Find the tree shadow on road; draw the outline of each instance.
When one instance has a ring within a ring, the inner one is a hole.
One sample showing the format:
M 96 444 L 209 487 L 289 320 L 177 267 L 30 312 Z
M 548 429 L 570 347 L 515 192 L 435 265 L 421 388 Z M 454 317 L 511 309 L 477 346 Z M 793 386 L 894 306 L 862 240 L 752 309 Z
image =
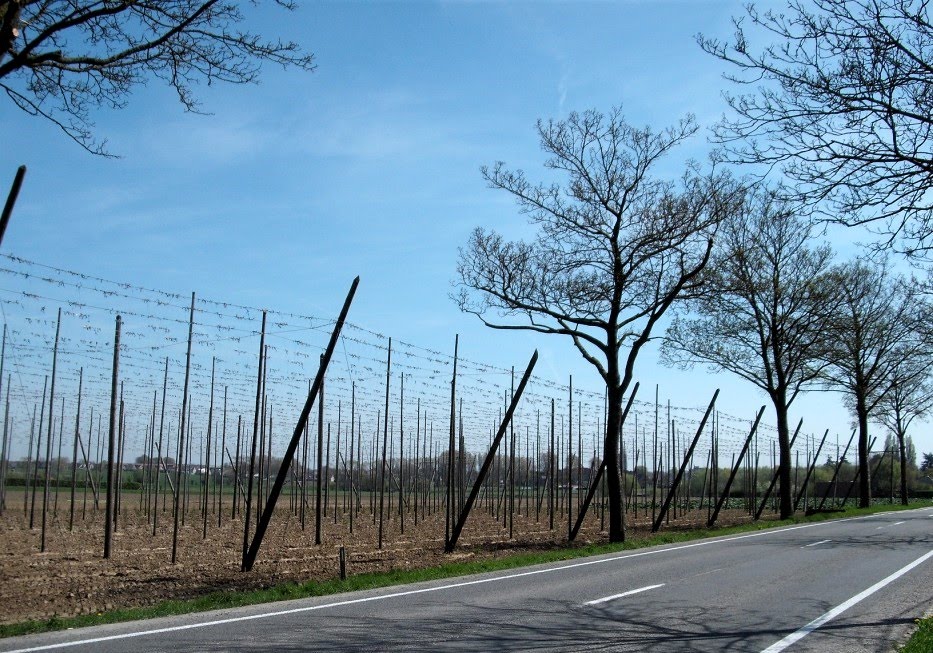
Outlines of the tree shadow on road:
M 623 602 L 601 606 L 570 605 L 560 600 L 535 601 L 532 608 L 504 609 L 498 606 L 481 611 L 475 602 L 447 602 L 440 615 L 434 610 L 431 620 L 401 619 L 395 609 L 391 616 L 325 615 L 319 613 L 297 616 L 276 628 L 277 633 L 264 641 L 280 653 L 312 651 L 576 651 L 631 651 L 660 652 L 760 651 L 805 625 L 798 617 L 782 617 L 750 610 L 730 614 L 713 606 L 684 609 L 681 603 L 652 601 L 650 606 Z M 820 651 L 877 651 L 879 643 L 891 642 L 913 624 L 911 616 L 847 620 L 844 615 L 825 625 L 809 637 L 820 638 Z M 212 650 L 233 652 L 263 650 L 263 627 L 234 643 L 216 642 Z M 833 606 L 815 601 L 805 612 L 817 616 Z M 907 614 L 922 613 L 926 605 L 917 605 Z M 184 643 L 177 648 L 187 650 Z

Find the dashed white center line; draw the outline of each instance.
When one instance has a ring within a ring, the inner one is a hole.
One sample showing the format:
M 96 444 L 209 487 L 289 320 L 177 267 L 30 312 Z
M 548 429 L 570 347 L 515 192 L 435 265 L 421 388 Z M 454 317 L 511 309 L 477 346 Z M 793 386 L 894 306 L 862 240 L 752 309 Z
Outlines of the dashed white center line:
M 905 521 L 898 521 L 900 522 L 896 522 L 891 526 L 895 526 L 906 523 Z
M 833 541 L 829 539 L 824 539 L 826 540 L 823 540 L 806 545 L 805 545 L 800 548 L 806 548 L 816 546 L 827 543 Z
M 636 589 L 621 593 L 586 602 L 584 605 L 597 605 L 628 596 L 664 586 L 664 584 L 657 584 Z

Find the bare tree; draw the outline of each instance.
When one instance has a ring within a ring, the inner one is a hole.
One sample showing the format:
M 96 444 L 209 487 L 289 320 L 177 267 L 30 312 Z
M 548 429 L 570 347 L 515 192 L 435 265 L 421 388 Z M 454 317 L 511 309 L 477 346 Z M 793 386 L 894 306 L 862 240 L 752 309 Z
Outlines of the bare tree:
M 498 233 L 477 228 L 459 255 L 457 300 L 461 310 L 478 315 L 487 326 L 497 329 L 516 329 L 568 336 L 581 355 L 596 368 L 607 387 L 608 410 L 604 446 L 610 511 L 609 540 L 621 541 L 625 538 L 619 469 L 619 432 L 623 397 L 632 380 L 636 358 L 656 325 L 675 300 L 693 294 L 712 248 L 713 232 L 729 207 L 729 191 L 734 186 L 726 175 L 715 172 L 702 176 L 691 166 L 677 183 L 652 177 L 655 167 L 676 146 L 698 130 L 691 117 L 659 133 L 627 125 L 617 107 L 607 115 L 592 110 L 537 124 L 542 148 L 549 156 L 544 166 L 566 177 L 565 184 L 532 184 L 521 171 L 509 171 L 501 162 L 482 171 L 490 186 L 510 193 L 539 232 L 533 241 L 507 241 Z
M 930 352 L 919 348 L 915 348 L 908 344 L 903 346 L 905 350 L 897 354 L 897 361 L 891 371 L 891 386 L 877 405 L 876 418 L 897 438 L 900 460 L 901 479 L 900 486 L 901 504 L 908 505 L 908 470 L 907 433 L 914 420 L 928 416 L 933 410 L 933 380 L 929 366 Z
M 823 374 L 828 386 L 843 392 L 858 424 L 859 478 L 859 500 L 862 507 L 870 506 L 870 483 L 868 459 L 869 430 L 868 425 L 870 415 L 891 387 L 891 375 L 900 355 L 909 351 L 903 347 L 912 338 L 916 305 L 903 282 L 893 278 L 886 264 L 872 264 L 856 261 L 837 266 L 828 277 L 838 299 L 832 311 L 827 312 L 824 321 L 827 336 L 827 346 L 824 352 L 826 364 Z
M 760 12 L 750 4 L 745 17 L 735 19 L 735 37 L 730 41 L 698 36 L 701 48 L 733 66 L 726 78 L 749 90 L 725 96 L 735 115 L 721 123 L 715 131 L 734 161 L 762 164 L 768 169 L 777 168 L 795 183 L 793 188 L 823 213 L 823 219 L 849 226 L 867 224 L 883 237 L 880 247 L 893 247 L 909 255 L 925 257 L 933 247 L 933 215 L 930 194 L 933 165 L 931 137 L 933 123 L 933 33 L 927 0 L 789 0 L 785 10 Z M 759 36 L 772 42 L 755 49 L 752 41 Z
M 827 245 L 812 247 L 812 228 L 769 188 L 749 193 L 740 211 L 722 227 L 716 252 L 705 273 L 706 291 L 677 315 L 668 329 L 662 351 L 662 361 L 684 367 L 704 364 L 715 370 L 726 370 L 756 385 L 767 394 L 775 409 L 780 453 L 780 513 L 782 520 L 792 516 L 791 459 L 788 410 L 800 392 L 817 380 L 823 365 L 820 356 L 824 343 L 821 326 L 824 305 L 829 301 L 830 290 L 823 281 L 831 265 L 832 253 Z
M 106 154 L 105 143 L 94 136 L 91 109 L 102 106 L 124 108 L 131 89 L 153 76 L 173 86 L 185 110 L 196 111 L 199 105 L 193 87 L 199 83 L 246 83 L 256 81 L 263 61 L 308 70 L 314 67 L 312 55 L 303 52 L 296 43 L 262 39 L 259 35 L 237 29 L 245 19 L 237 2 L 212 0 L 0 0 L 0 86 L 16 106 L 32 115 L 48 119 L 85 149 L 96 154 Z M 296 8 L 291 0 L 275 0 L 275 4 L 290 10 Z

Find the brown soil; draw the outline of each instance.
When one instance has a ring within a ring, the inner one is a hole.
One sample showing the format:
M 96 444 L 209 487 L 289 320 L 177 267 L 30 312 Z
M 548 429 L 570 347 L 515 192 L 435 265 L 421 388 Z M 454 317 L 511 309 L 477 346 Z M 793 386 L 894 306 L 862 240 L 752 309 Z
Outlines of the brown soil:
M 103 559 L 104 512 L 88 509 L 84 520 L 78 505 L 73 530 L 69 530 L 68 496 L 60 496 L 58 517 L 49 516 L 44 554 L 40 552 L 41 519 L 37 511 L 33 530 L 22 510 L 22 492 L 9 491 L 6 511 L 0 519 L 0 624 L 78 615 L 153 604 L 168 599 L 194 598 L 214 591 L 259 589 L 287 582 L 335 579 L 338 575 L 338 549 L 347 548 L 347 574 L 434 566 L 457 560 L 493 558 L 516 552 L 566 547 L 566 516 L 555 520 L 555 531 L 550 531 L 543 512 L 540 521 L 515 515 L 513 536 L 481 508 L 474 509 L 454 554 L 443 554 L 444 528 L 443 511 L 415 524 L 412 514 L 406 515 L 404 536 L 397 519 L 385 522 L 383 549 L 377 549 L 378 528 L 367 508 L 354 520 L 354 532 L 350 535 L 347 514 L 340 514 L 341 523 L 334 524 L 332 506 L 323 522 L 323 545 L 314 546 L 314 515 L 307 515 L 303 532 L 299 518 L 289 512 L 285 497 L 268 531 L 252 572 L 240 572 L 243 537 L 242 519 L 231 520 L 229 506 L 225 508 L 219 528 L 216 513 L 209 518 L 207 538 L 203 540 L 201 512 L 189 507 L 185 525 L 179 529 L 177 564 L 171 564 L 172 528 L 171 512 L 160 512 L 156 535 L 152 536 L 152 525 L 138 508 L 138 495 L 127 495 L 114 538 L 111 559 Z M 607 540 L 594 511 L 578 538 L 578 545 Z M 706 510 L 672 522 L 667 528 L 687 529 L 701 524 Z M 651 528 L 646 520 L 629 518 L 629 537 L 645 536 Z M 745 521 L 748 515 L 736 509 L 719 522 Z

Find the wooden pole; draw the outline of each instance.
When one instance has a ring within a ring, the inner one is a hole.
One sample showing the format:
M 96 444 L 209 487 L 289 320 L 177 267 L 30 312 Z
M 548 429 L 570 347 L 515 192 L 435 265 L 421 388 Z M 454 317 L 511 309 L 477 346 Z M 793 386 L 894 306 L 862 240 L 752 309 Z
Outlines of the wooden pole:
M 754 516 L 754 520 L 759 520 L 765 508 L 767 502 L 780 477 L 780 469 L 776 467 L 773 473 L 772 478 L 759 504 L 756 512 Z M 790 440 L 789 449 L 792 449 L 802 426 L 803 419 L 801 418 L 798 423 L 793 435 Z
M 766 406 L 762 406 L 759 411 L 749 434 L 745 441 L 738 458 L 735 462 L 722 494 L 719 499 L 713 512 L 707 523 L 707 527 L 712 527 L 716 520 L 725 502 L 728 498 L 730 489 L 736 475 L 748 450 L 752 440 L 756 432 L 762 415 Z
M 456 384 L 458 352 L 459 334 L 455 334 L 455 346 L 451 387 L 449 438 L 449 443 L 447 455 L 446 501 L 445 530 L 445 549 L 450 545 L 453 522 L 453 487 L 455 435 Z
M 58 308 L 58 319 L 55 329 L 55 345 L 52 350 L 52 383 L 49 389 L 49 432 L 45 442 L 45 488 L 42 494 L 42 536 L 39 551 L 45 553 L 45 538 L 49 507 L 49 484 L 51 477 L 52 443 L 55 433 L 55 421 L 52 417 L 52 410 L 55 405 L 55 385 L 56 369 L 58 362 L 58 338 L 62 323 L 62 309 Z M 56 473 L 55 484 L 55 496 L 58 497 L 58 477 Z
M 121 380 L 120 387 L 121 387 L 119 405 L 117 437 L 117 449 L 115 495 L 114 518 L 114 532 L 118 531 L 119 519 L 122 509 L 123 466 L 124 458 L 125 428 L 125 404 L 123 398 L 123 383 Z
M 317 428 L 318 434 L 317 445 L 316 468 L 317 472 L 316 477 L 315 534 L 315 545 L 322 545 L 322 503 L 323 459 L 324 433 L 324 382 L 323 378 L 319 386 L 318 407 L 318 421 Z M 323 357 L 321 357 L 319 365 L 323 366 Z
M 714 408 L 720 390 L 717 388 L 703 417 L 692 442 L 672 483 L 666 498 L 656 519 L 653 523 L 652 532 L 657 532 L 665 518 L 687 467 L 711 413 Z
M 251 569 L 272 515 L 286 477 L 301 438 L 301 434 L 312 408 L 314 400 L 323 384 L 325 374 L 354 296 L 359 283 L 359 276 L 353 281 L 324 353 L 323 359 L 308 397 L 300 415 L 291 439 L 284 454 L 280 468 L 271 489 L 268 501 L 258 523 L 256 532 L 244 563 L 244 572 Z
M 535 349 L 517 390 L 512 398 L 503 420 L 494 438 L 490 449 L 476 478 L 458 519 L 452 530 L 451 536 L 445 547 L 445 552 L 449 553 L 453 552 L 457 542 L 495 456 L 500 443 L 505 433 L 506 427 L 510 424 L 515 410 L 527 384 L 538 358 L 538 353 Z
M 350 466 L 349 470 L 350 482 L 350 488 L 354 487 L 354 469 L 355 455 L 354 446 L 356 442 L 355 425 L 355 380 L 351 385 L 351 412 L 350 435 Z M 351 494 L 349 518 L 349 528 L 351 535 L 353 532 L 354 518 L 354 514 L 356 506 L 356 502 Z
M 8 462 L 7 457 L 8 452 L 7 431 L 8 424 L 7 419 L 9 411 L 8 407 L 9 393 L 9 380 L 7 383 L 7 408 L 4 420 L 2 450 L 0 453 L 0 516 L 6 508 L 6 475 Z M 0 384 L 2 384 L 3 378 L 3 371 L 5 359 L 5 346 L 7 331 L 7 326 L 4 322 L 2 341 L 2 346 L 0 346 Z M 0 396 L 2 396 L 2 389 L 0 389 Z
M 420 423 L 421 419 L 420 400 L 419 396 L 416 406 L 416 434 L 414 451 L 415 457 L 413 486 L 414 500 L 414 525 L 418 526 L 418 517 L 420 493 L 419 478 L 419 468 L 421 463 L 423 463 L 423 455 L 419 460 L 419 448 L 421 445 L 421 432 Z
M 242 481 L 240 477 L 240 472 L 241 462 L 240 458 L 241 450 L 242 424 L 242 415 L 237 414 L 237 423 L 236 456 L 231 462 L 233 465 L 234 480 L 233 505 L 231 509 L 231 519 L 235 519 L 238 513 L 240 496 L 239 491 L 242 486 Z
M 567 495 L 565 501 L 567 512 L 568 540 L 572 530 L 573 521 L 571 504 L 572 502 L 572 480 L 573 464 L 572 460 L 573 454 L 573 437 L 572 433 L 573 403 L 573 398 L 572 374 L 569 378 L 568 409 L 567 472 Z M 624 484 L 624 473 L 623 475 L 623 486 Z
M 835 501 L 835 487 L 836 479 L 857 431 L 854 428 L 852 434 L 841 456 L 839 456 L 834 469 L 834 472 L 829 484 L 826 489 L 817 510 L 822 510 L 829 495 L 830 489 L 832 489 L 834 494 L 834 503 Z M 838 439 L 837 441 L 837 456 L 838 454 Z
M 224 389 L 223 414 L 222 425 L 220 454 L 220 474 L 219 495 L 217 505 L 217 524 L 219 529 L 221 526 L 221 518 L 223 511 L 223 481 L 224 477 L 222 452 L 226 450 L 227 407 L 227 396 L 228 388 L 225 384 Z
M 808 466 L 808 470 L 802 485 L 794 501 L 793 508 L 794 513 L 798 509 L 799 503 L 802 497 L 817 463 L 822 448 L 828 435 L 829 429 L 826 429 L 810 465 Z
M 576 521 L 570 531 L 568 541 L 574 541 L 581 527 L 593 498 L 602 481 L 606 465 L 606 461 L 602 460 L 592 481 L 582 504 L 578 515 Z M 635 397 L 640 386 L 639 382 L 636 381 L 620 419 L 620 432 L 634 401 Z
M 107 487 L 105 521 L 105 536 L 103 557 L 107 559 L 111 558 L 114 509 L 114 495 L 113 491 L 114 471 L 114 459 L 116 451 L 117 425 L 116 421 L 117 413 L 120 334 L 122 321 L 121 316 L 117 315 L 116 320 L 111 386 L 111 398 L 109 426 L 107 474 Z
M 80 422 L 83 380 L 83 366 L 79 370 L 79 384 L 75 424 L 73 454 L 71 491 L 70 496 L 69 531 L 73 531 L 73 527 L 75 506 L 75 497 L 76 483 L 78 458 L 78 445 L 80 438 Z
M 549 468 L 548 474 L 549 486 L 549 530 L 554 531 L 555 507 L 556 472 L 555 429 L 555 401 L 552 397 L 551 402 L 550 439 L 549 458 L 548 462 Z
M 400 435 L 399 458 L 399 492 L 398 496 L 400 527 L 400 534 L 404 535 L 404 462 L 405 458 L 404 451 L 404 372 L 400 376 L 400 398 L 399 409 L 400 413 L 399 418 Z
M 153 509 L 153 525 L 152 536 L 155 537 L 158 523 L 158 498 L 161 475 L 160 466 L 164 466 L 163 455 L 163 449 L 164 421 L 166 405 L 167 383 L 169 358 L 166 356 L 165 364 L 162 399 L 159 425 L 158 454 L 158 463 L 156 469 L 156 494 Z M 169 483 L 171 480 L 166 470 L 166 478 Z M 176 459 L 176 465 L 179 463 Z
M 188 393 L 190 377 L 190 370 L 193 333 L 195 298 L 196 293 L 192 292 L 189 316 L 189 330 L 186 357 L 186 364 L 183 391 L 183 397 L 180 420 L 179 440 L 178 447 L 179 455 L 176 460 L 176 489 L 174 505 L 174 520 L 173 529 L 171 563 L 175 565 L 177 558 L 177 545 L 182 489 L 181 485 L 182 461 L 186 459 L 185 436 L 185 429 L 188 410 Z M 188 485 L 186 476 L 186 486 Z
M 205 448 L 205 475 L 203 481 L 202 530 L 202 539 L 206 539 L 207 535 L 207 526 L 209 507 L 209 487 L 211 474 L 210 461 L 211 441 L 213 418 L 215 377 L 216 357 L 212 357 L 212 367 L 208 419 Z
M 25 165 L 21 165 L 17 170 L 10 190 L 0 218 L 0 242 L 1 244 L 20 190 L 25 173 L 27 169 Z
M 1 517 L 6 507 L 6 480 L 9 458 L 10 441 L 12 437 L 12 429 L 10 423 L 9 406 L 10 385 L 8 377 L 6 389 L 6 400 L 5 405 L 2 447 L 2 452 L 0 452 L 0 515 Z
M 263 310 L 262 324 L 260 337 L 259 356 L 253 430 L 251 444 L 250 464 L 249 463 L 244 521 L 244 529 L 242 555 L 241 570 L 246 572 L 250 539 L 249 534 L 251 515 L 253 488 L 253 478 L 256 460 L 262 397 L 263 365 L 263 360 L 265 348 L 264 342 L 265 336 L 267 313 Z
M 50 385 L 48 430 L 46 446 L 45 480 L 43 496 L 40 552 L 45 552 L 46 548 L 47 519 L 51 473 L 50 467 L 52 446 L 54 435 L 54 424 L 53 413 L 55 394 L 55 387 L 57 364 L 57 358 L 61 321 L 61 308 L 58 308 L 56 332 L 53 350 L 52 376 Z M 56 498 L 58 494 L 58 479 L 56 474 Z
M 29 527 L 31 531 L 34 527 L 36 491 L 43 428 L 44 424 L 45 406 L 48 384 L 48 377 L 46 374 L 44 381 L 42 399 L 40 405 L 40 417 L 36 440 L 36 446 L 34 460 L 34 468 L 32 476 L 31 490 L 31 497 L 29 509 Z M 29 441 L 32 442 L 32 434 Z
M 388 347 L 386 369 L 385 410 L 383 426 L 383 440 L 379 498 L 379 518 L 378 541 L 378 549 L 382 549 L 383 537 L 383 512 L 386 481 L 386 460 L 388 441 L 389 407 L 390 382 L 391 364 L 391 336 L 388 341 Z
M 508 519 L 509 533 L 509 539 L 513 538 L 514 501 L 515 483 L 515 441 L 514 420 L 510 420 L 509 425 L 509 438 L 510 442 L 509 461 L 509 475 L 508 479 L 509 485 L 509 505 L 508 509 L 509 515 Z M 510 402 L 513 395 L 514 397 L 514 366 L 511 367 L 511 379 Z

